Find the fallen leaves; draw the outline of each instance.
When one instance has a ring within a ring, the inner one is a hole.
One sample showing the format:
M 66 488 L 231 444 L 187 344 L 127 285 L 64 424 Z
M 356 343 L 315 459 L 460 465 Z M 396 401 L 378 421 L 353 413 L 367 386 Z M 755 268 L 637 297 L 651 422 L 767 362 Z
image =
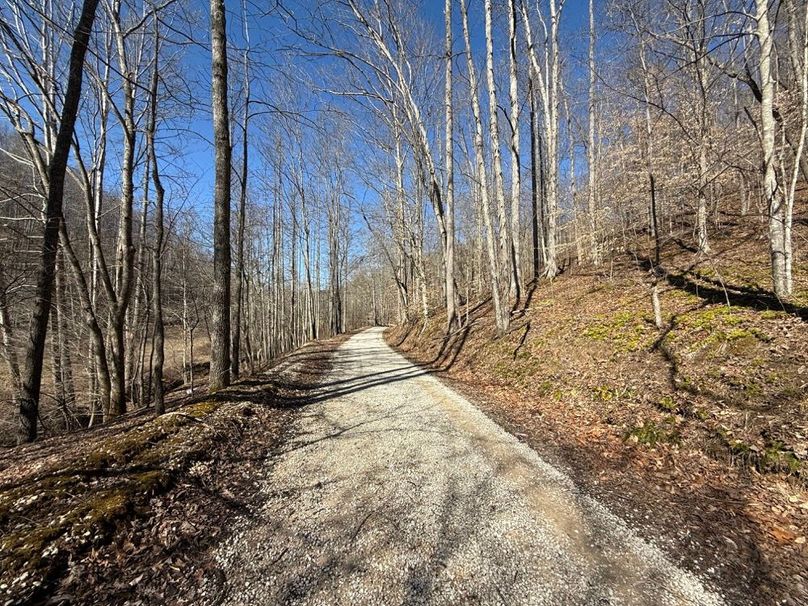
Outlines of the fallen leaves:
M 303 399 L 305 393 L 329 367 L 328 359 L 338 341 L 306 347 L 295 353 L 294 362 L 282 363 L 247 389 L 236 385 L 228 392 L 219 393 L 215 407 L 205 402 L 154 419 L 134 419 L 87 434 L 84 440 L 57 439 L 39 446 L 39 451 L 26 449 L 29 458 L 11 454 L 0 472 L 0 504 L 12 503 L 11 509 L 0 507 L 0 536 L 7 541 L 10 531 L 36 536 L 36 529 L 58 522 L 58 532 L 44 537 L 34 553 L 13 553 L 20 567 L 0 570 L 0 597 L 13 603 L 50 598 L 48 604 L 85 603 L 120 604 L 195 603 L 202 576 L 216 576 L 210 550 L 231 525 L 234 518 L 249 510 L 258 495 L 256 479 L 264 476 L 294 412 L 284 403 Z M 276 383 L 282 383 L 289 399 L 277 399 Z M 39 452 L 45 462 L 29 460 Z M 100 509 L 110 514 L 98 518 Z
M 622 347 L 628 335 L 614 333 L 610 311 L 634 318 L 647 312 L 641 306 L 645 298 L 623 272 L 592 290 L 592 276 L 566 275 L 553 282 L 550 305 L 514 315 L 510 333 L 496 339 L 490 308 L 476 307 L 461 338 L 443 339 L 438 318 L 425 333 L 404 327 L 391 330 L 388 341 L 419 361 L 428 363 L 498 422 L 553 462 L 572 470 L 575 479 L 652 538 L 662 532 L 673 546 L 672 557 L 685 563 L 708 557 L 720 562 L 716 574 L 738 599 L 769 603 L 785 596 L 799 596 L 808 603 L 808 592 L 794 580 L 808 577 L 803 528 L 808 528 L 808 493 L 800 470 L 808 455 L 804 380 L 808 334 L 804 322 L 785 313 L 773 319 L 755 310 L 707 304 L 673 289 L 663 303 L 666 313 L 679 313 L 690 324 L 671 332 L 673 344 L 667 342 L 668 360 L 658 347 Z M 634 429 L 650 422 L 675 432 L 677 439 L 646 444 Z M 596 315 L 599 329 L 590 340 L 582 337 Z M 778 357 L 766 358 L 773 347 Z

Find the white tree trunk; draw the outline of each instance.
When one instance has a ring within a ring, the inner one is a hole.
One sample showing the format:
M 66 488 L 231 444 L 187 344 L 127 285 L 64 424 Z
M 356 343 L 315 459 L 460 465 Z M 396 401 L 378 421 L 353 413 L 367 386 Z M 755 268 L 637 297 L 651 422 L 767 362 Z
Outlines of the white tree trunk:
M 452 26 L 452 0 L 445 0 L 444 14 L 445 24 L 445 160 L 446 182 L 445 207 L 445 226 L 446 232 L 444 262 L 445 292 L 447 312 L 447 330 L 451 330 L 457 320 L 455 282 L 454 270 L 455 266 L 454 187 L 454 151 L 452 89 L 452 59 L 453 49 Z
M 486 60 L 486 73 L 489 107 L 489 137 L 492 153 L 492 166 L 494 190 L 497 208 L 497 218 L 499 242 L 499 265 L 501 274 L 500 281 L 508 283 L 506 276 L 510 275 L 510 240 L 506 214 L 506 207 L 504 191 L 504 183 L 500 145 L 500 138 L 498 116 L 497 90 L 494 68 L 492 21 L 492 0 L 485 0 L 484 4 L 485 20 Z
M 589 54 L 588 58 L 589 78 L 588 103 L 588 138 L 587 142 L 588 196 L 587 200 L 590 236 L 590 257 L 594 265 L 599 265 L 601 261 L 600 247 L 597 231 L 598 224 L 597 215 L 597 177 L 596 144 L 596 68 L 595 50 L 596 40 L 594 8 L 594 0 L 589 0 Z
M 522 280 L 521 271 L 521 231 L 520 212 L 521 190 L 520 137 L 519 123 L 520 119 L 520 104 L 518 94 L 518 76 L 517 37 L 516 22 L 517 14 L 514 0 L 508 0 L 509 30 L 509 69 L 510 83 L 509 92 L 511 132 L 511 205 L 510 228 L 511 254 L 511 294 L 515 301 L 521 297 Z
M 550 0 L 550 29 L 545 43 L 544 66 L 540 63 L 536 54 L 535 43 L 528 12 L 523 2 L 522 7 L 523 23 L 525 30 L 529 56 L 535 79 L 535 90 L 542 104 L 542 113 L 546 143 L 546 214 L 544 227 L 546 248 L 546 257 L 544 275 L 549 278 L 555 277 L 559 272 L 557 242 L 559 166 L 558 150 L 559 98 L 560 55 L 558 34 L 560 14 L 556 0 Z
M 475 128 L 474 137 L 474 143 L 476 162 L 476 174 L 481 201 L 481 212 L 486 234 L 486 248 L 488 256 L 492 298 L 498 334 L 504 334 L 508 326 L 508 318 L 504 313 L 501 298 L 501 278 L 499 260 L 496 249 L 496 236 L 491 218 L 490 205 L 487 186 L 487 176 L 484 153 L 483 130 L 478 93 L 476 70 L 472 55 L 466 4 L 465 0 L 461 0 L 461 9 L 470 85 L 470 94 Z
M 769 240 L 772 269 L 772 279 L 774 292 L 779 297 L 784 297 L 790 294 L 788 288 L 788 268 L 786 250 L 786 220 L 785 205 L 777 183 L 775 164 L 775 135 L 776 123 L 773 110 L 775 86 L 772 70 L 773 39 L 769 22 L 768 5 L 767 0 L 756 0 L 756 34 L 760 47 L 761 126 L 761 141 L 763 157 L 763 187 L 769 214 Z

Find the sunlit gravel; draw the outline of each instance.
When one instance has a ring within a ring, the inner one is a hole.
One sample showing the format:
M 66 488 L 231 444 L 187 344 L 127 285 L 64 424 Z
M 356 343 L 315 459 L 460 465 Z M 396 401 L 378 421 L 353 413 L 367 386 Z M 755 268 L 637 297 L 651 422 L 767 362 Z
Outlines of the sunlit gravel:
M 389 348 L 376 328 L 351 338 L 335 353 L 334 370 L 314 402 L 300 412 L 295 434 L 262 481 L 268 499 L 262 508 L 233 522 L 237 531 L 216 555 L 227 582 L 225 588 L 205 588 L 212 603 L 241 604 L 578 604 L 723 605 L 720 592 L 708 590 L 695 576 L 676 567 L 661 551 L 641 538 L 596 501 L 577 490 L 571 480 L 485 416 L 468 401 Z

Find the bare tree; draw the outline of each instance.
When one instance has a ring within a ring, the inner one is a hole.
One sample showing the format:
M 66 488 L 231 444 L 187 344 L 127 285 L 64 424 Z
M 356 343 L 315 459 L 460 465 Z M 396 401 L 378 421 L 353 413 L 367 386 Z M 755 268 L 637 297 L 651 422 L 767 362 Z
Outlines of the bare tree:
M 446 203 L 445 212 L 446 216 L 445 273 L 444 271 L 447 312 L 447 330 L 451 330 L 457 319 L 455 283 L 455 222 L 454 179 L 454 132 L 452 82 L 453 78 L 453 69 L 452 0 L 445 0 L 444 11 L 445 39 L 445 141 Z
M 775 136 L 776 122 L 774 116 L 774 105 L 775 83 L 772 71 L 773 57 L 773 39 L 769 19 L 768 0 L 755 0 L 756 36 L 761 49 L 759 61 L 761 98 L 761 143 L 763 155 L 763 185 L 769 213 L 769 238 L 772 267 L 772 280 L 775 293 L 779 296 L 788 295 L 785 237 L 785 207 L 781 191 L 778 186 L 775 165 Z
M 480 108 L 476 70 L 473 59 L 471 42 L 468 23 L 468 14 L 466 0 L 460 0 L 463 28 L 463 33 L 466 50 L 471 102 L 474 121 L 474 145 L 476 161 L 476 175 L 481 203 L 482 218 L 485 226 L 486 246 L 488 257 L 492 300 L 498 333 L 504 334 L 508 327 L 508 321 L 507 310 L 502 301 L 501 280 L 501 270 L 496 248 L 496 237 L 493 222 L 491 216 L 490 203 L 488 194 L 487 175 L 484 148 L 483 128 Z M 492 145 L 498 144 L 495 140 Z
M 20 419 L 20 440 L 33 441 L 37 435 L 37 423 L 42 376 L 44 351 L 51 305 L 63 203 L 65 176 L 81 94 L 84 69 L 84 61 L 99 0 L 84 0 L 78 22 L 74 33 L 69 63 L 69 73 L 56 138 L 47 171 L 48 188 L 44 214 L 45 222 L 42 244 L 42 255 L 37 279 L 35 300 L 21 374 L 21 393 L 19 397 Z M 8 26 L 2 26 L 11 38 L 17 38 Z
M 501 156 L 496 79 L 494 69 L 492 19 L 493 21 L 491 0 L 484 0 L 486 53 L 486 73 L 488 96 L 489 139 L 492 153 L 493 188 L 496 201 L 498 230 L 499 240 L 499 266 L 501 274 L 500 280 L 504 280 L 503 276 L 508 276 L 505 280 L 511 279 L 511 259 L 510 232 L 506 214 L 506 207 L 504 189 L 504 182 Z M 507 324 L 507 320 L 503 320 L 503 324 Z M 502 299 L 507 300 L 505 294 Z
M 547 255 L 544 273 L 549 279 L 554 277 L 559 273 L 558 256 L 559 187 L 559 148 L 558 144 L 560 99 L 559 95 L 560 65 L 559 26 L 563 5 L 553 0 L 549 0 L 549 29 L 542 16 L 539 12 L 545 34 L 542 59 L 540 62 L 527 7 L 522 1 L 522 14 L 528 49 L 528 53 L 534 77 L 534 90 L 541 102 L 544 133 L 546 140 L 546 159 L 547 175 L 545 232 Z
M 512 276 L 511 281 L 512 297 L 516 300 L 520 299 L 522 286 L 521 263 L 521 225 L 520 218 L 521 184 L 520 123 L 520 103 L 518 85 L 518 67 L 519 63 L 517 37 L 517 11 L 515 0 L 508 0 L 509 46 L 509 85 L 510 119 L 511 136 L 510 140 L 511 184 L 510 235 Z
M 788 23 L 789 39 L 789 48 L 791 49 L 794 77 L 799 93 L 799 124 L 798 135 L 792 168 L 785 191 L 785 223 L 783 233 L 786 257 L 785 270 L 785 292 L 790 295 L 793 291 L 793 236 L 792 232 L 793 216 L 797 185 L 805 157 L 806 136 L 808 135 L 808 5 L 803 4 L 802 28 L 796 12 L 795 1 L 790 1 L 789 6 L 789 19 Z
M 446 209 L 442 191 L 438 176 L 438 168 L 427 131 L 422 112 L 413 92 L 411 77 L 413 70 L 406 52 L 405 44 L 400 25 L 396 20 L 389 0 L 374 0 L 374 10 L 377 17 L 372 24 L 356 0 L 346 0 L 347 5 L 368 36 L 381 59 L 388 67 L 387 69 L 367 59 L 362 59 L 362 63 L 369 63 L 373 72 L 380 77 L 393 93 L 411 127 L 415 150 L 419 157 L 419 165 L 422 169 L 428 196 L 432 205 L 441 239 L 444 254 L 443 259 L 445 284 L 454 283 L 455 268 L 448 263 L 454 261 L 454 255 L 446 254 L 449 241 L 454 239 L 454 233 L 450 234 L 447 228 Z M 395 44 L 395 48 L 391 48 L 382 29 L 383 22 Z M 456 296 L 453 288 L 446 289 L 446 296 Z M 345 56 L 345 50 L 338 50 L 339 56 Z M 455 303 L 449 304 L 447 298 L 447 309 Z
M 594 0 L 589 0 L 589 33 L 588 66 L 589 85 L 588 92 L 588 118 L 587 163 L 588 190 L 587 195 L 590 238 L 590 248 L 589 255 L 594 265 L 599 265 L 601 261 L 600 245 L 598 241 L 597 226 L 597 169 L 596 128 L 596 38 Z
M 155 139 L 157 125 L 159 74 L 160 40 L 159 19 L 154 19 L 154 56 L 149 90 L 150 98 L 150 108 L 146 135 L 148 148 L 151 159 L 151 178 L 155 189 L 154 242 L 152 253 L 152 310 L 154 325 L 154 357 L 151 372 L 154 408 L 157 415 L 163 414 L 165 410 L 163 375 L 165 355 L 165 334 L 163 314 L 162 279 L 162 258 L 164 250 L 164 208 L 165 190 L 160 176 L 159 161 Z
M 209 382 L 212 392 L 230 384 L 230 274 L 231 264 L 230 241 L 231 158 L 229 109 L 228 104 L 228 72 L 226 22 L 224 0 L 211 0 L 210 9 L 212 69 L 212 102 L 215 154 L 214 221 L 214 270 L 211 356 Z
M 233 294 L 232 342 L 230 367 L 231 377 L 237 380 L 240 374 L 242 309 L 245 266 L 245 233 L 249 169 L 249 141 L 248 136 L 251 105 L 249 28 L 245 4 L 243 9 L 244 35 L 246 45 L 243 52 L 244 88 L 244 104 L 241 128 L 242 134 L 241 169 L 239 177 L 240 185 L 240 193 L 238 211 L 235 288 Z

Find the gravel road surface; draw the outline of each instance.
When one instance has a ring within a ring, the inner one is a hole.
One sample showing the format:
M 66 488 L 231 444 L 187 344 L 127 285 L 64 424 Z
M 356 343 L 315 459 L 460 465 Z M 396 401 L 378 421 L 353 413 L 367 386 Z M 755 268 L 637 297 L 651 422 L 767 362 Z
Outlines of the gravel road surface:
M 225 591 L 210 599 L 234 605 L 253 604 L 549 604 L 680 604 L 723 605 L 721 594 L 706 587 L 698 578 L 674 565 L 658 548 L 643 540 L 598 502 L 577 490 L 571 480 L 481 413 L 474 405 L 384 344 L 381 329 L 370 329 L 351 338 L 335 353 L 333 373 L 298 417 L 296 432 L 261 482 L 268 497 L 262 509 L 234 523 L 237 529 L 216 555 L 227 580 Z

